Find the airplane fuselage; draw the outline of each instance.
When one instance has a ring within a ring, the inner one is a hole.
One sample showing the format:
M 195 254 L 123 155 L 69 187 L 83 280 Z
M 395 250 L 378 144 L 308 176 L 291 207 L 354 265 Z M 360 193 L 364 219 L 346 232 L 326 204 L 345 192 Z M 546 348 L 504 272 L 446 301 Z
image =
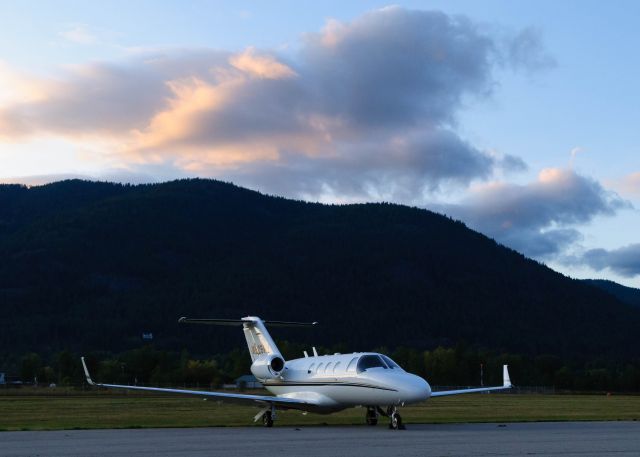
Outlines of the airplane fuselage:
M 371 356 L 381 357 L 375 353 L 353 353 L 305 357 L 287 361 L 280 377 L 262 380 L 265 388 L 277 396 L 307 401 L 315 406 L 310 409 L 316 412 L 332 412 L 355 406 L 400 405 L 425 401 L 431 396 L 430 385 L 421 377 L 408 373 L 397 366 L 392 368 L 388 366 L 369 367 L 363 370 L 357 366 L 362 357 Z

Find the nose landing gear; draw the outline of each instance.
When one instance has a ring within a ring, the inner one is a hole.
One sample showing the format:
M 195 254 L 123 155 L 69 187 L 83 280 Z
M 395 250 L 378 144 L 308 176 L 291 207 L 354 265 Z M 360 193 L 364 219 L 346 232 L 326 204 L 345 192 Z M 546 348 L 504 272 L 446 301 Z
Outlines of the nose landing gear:
M 387 415 L 390 419 L 389 428 L 395 430 L 403 430 L 406 428 L 402 422 L 402 419 L 395 406 L 389 406 L 387 410 Z
M 379 415 L 381 415 L 389 418 L 389 428 L 395 430 L 404 430 L 405 428 L 400 415 L 397 410 L 396 406 L 389 406 L 385 411 L 381 408 L 377 406 L 376 407 L 370 406 L 367 409 L 366 415 L 365 417 L 367 425 L 373 426 L 377 425 Z

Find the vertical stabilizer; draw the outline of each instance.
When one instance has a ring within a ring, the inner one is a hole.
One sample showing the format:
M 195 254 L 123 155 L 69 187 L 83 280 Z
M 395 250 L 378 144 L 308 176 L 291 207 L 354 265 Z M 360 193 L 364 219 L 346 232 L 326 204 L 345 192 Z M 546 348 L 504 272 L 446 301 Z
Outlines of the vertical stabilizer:
M 241 319 L 243 322 L 243 329 L 252 361 L 254 361 L 263 354 L 274 355 L 282 357 L 279 350 L 266 329 L 264 322 L 260 318 L 253 316 L 249 316 Z

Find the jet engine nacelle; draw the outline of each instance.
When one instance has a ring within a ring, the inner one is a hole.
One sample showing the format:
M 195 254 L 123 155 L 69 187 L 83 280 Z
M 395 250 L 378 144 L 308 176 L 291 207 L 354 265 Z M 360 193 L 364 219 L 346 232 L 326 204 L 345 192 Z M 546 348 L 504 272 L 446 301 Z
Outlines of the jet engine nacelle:
M 284 369 L 285 361 L 280 355 L 274 354 L 264 354 L 256 359 L 251 366 L 251 371 L 256 378 L 261 379 L 271 379 L 279 377 Z

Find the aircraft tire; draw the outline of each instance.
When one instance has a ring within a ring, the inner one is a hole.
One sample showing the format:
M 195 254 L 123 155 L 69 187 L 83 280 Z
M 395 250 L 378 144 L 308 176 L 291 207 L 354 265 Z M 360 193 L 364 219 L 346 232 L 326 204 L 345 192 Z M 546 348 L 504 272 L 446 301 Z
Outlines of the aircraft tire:
M 266 427 L 273 427 L 274 422 L 273 419 L 271 411 L 267 411 L 262 415 L 263 425 Z
M 368 409 L 365 417 L 366 421 L 366 424 L 370 426 L 376 426 L 378 422 L 378 418 L 375 409 Z
M 395 412 L 391 413 L 389 428 L 395 430 L 401 430 L 405 429 L 405 428 L 402 422 L 402 419 L 399 413 Z

